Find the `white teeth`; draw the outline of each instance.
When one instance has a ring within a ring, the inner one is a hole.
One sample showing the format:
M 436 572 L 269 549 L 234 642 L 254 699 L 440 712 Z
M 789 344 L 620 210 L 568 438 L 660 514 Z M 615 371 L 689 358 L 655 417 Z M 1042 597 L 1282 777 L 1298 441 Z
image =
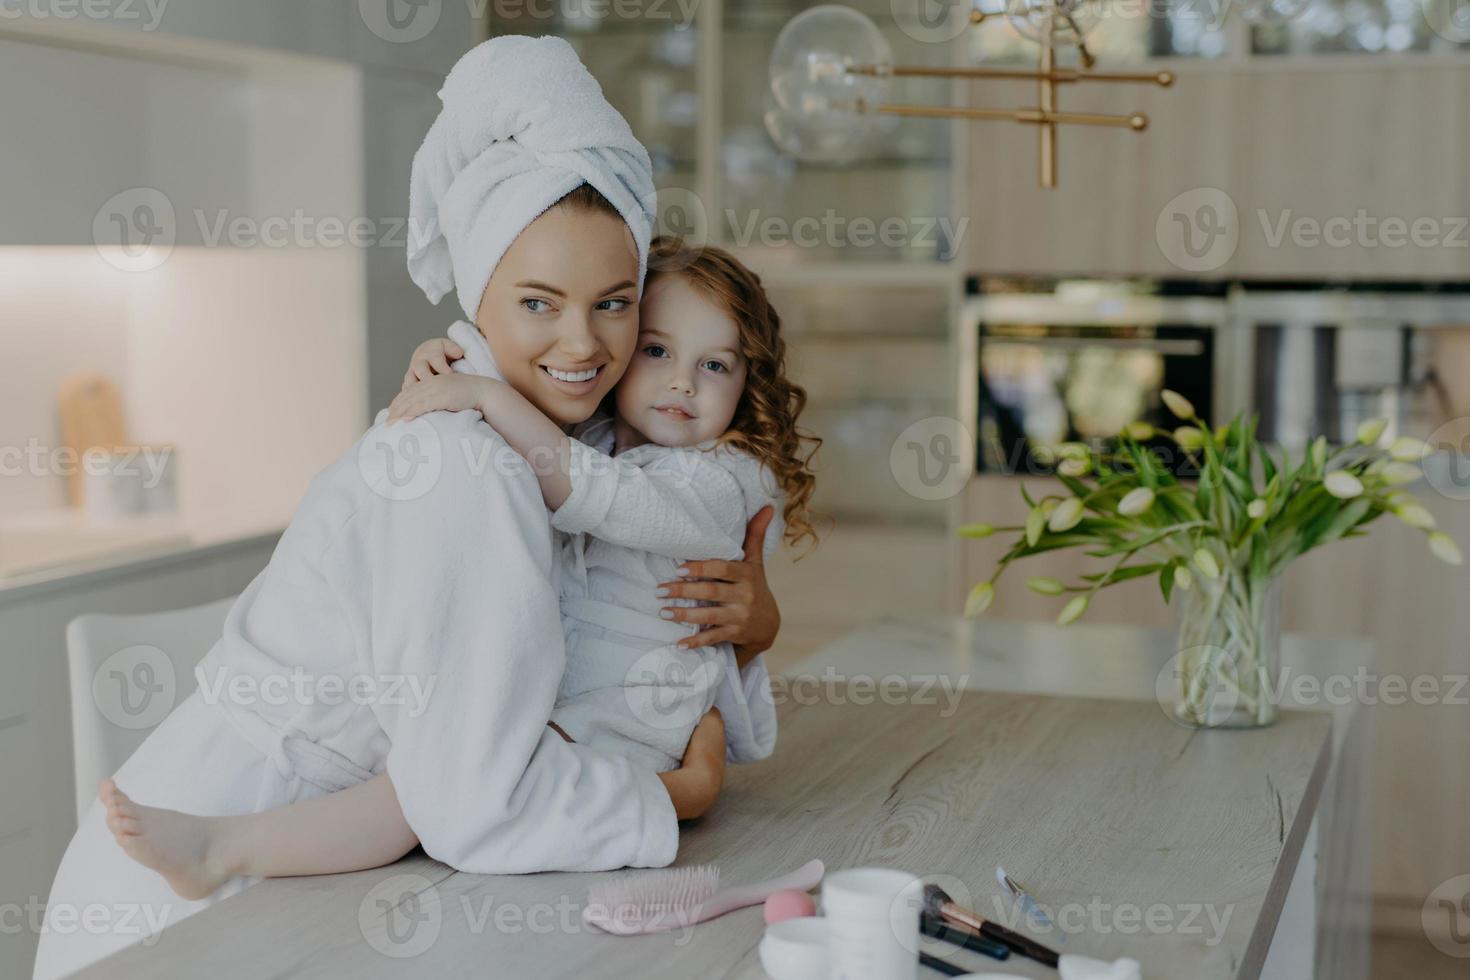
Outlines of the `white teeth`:
M 590 380 L 596 376 L 598 372 L 597 368 L 576 372 L 568 372 L 555 369 L 548 366 L 545 369 L 553 378 L 568 382 L 581 382 Z

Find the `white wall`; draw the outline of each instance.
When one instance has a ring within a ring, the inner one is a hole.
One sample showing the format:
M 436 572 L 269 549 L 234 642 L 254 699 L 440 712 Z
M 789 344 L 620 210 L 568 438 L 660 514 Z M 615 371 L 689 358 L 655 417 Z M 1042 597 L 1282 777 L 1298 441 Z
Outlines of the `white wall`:
M 361 73 L 353 66 L 281 56 L 204 60 L 155 42 L 147 49 L 58 46 L 51 38 L 0 39 L 0 121 L 6 141 L 0 163 L 0 451 L 59 444 L 56 396 L 60 379 L 81 370 L 102 370 L 123 392 L 129 439 L 177 444 L 182 505 L 188 529 L 207 539 L 284 525 L 311 476 L 359 436 L 367 421 L 367 256 L 378 245 L 357 248 L 340 240 L 340 229 L 365 215 Z M 142 186 L 166 198 L 177 243 L 154 268 L 123 272 L 96 243 L 95 221 L 105 229 L 115 210 L 130 218 L 135 201 L 114 208 L 113 196 Z M 22 465 L 20 474 L 0 477 L 0 513 L 61 505 L 64 477 Z M 285 228 L 276 244 L 216 234 L 222 220 L 254 229 Z M 385 235 L 388 223 L 374 222 L 369 240 Z

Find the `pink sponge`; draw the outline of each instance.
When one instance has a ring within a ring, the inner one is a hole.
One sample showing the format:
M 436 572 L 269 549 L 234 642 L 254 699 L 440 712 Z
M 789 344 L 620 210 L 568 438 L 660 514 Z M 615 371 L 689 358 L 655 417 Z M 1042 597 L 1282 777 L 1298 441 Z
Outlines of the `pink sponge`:
M 816 904 L 808 893 L 792 889 L 788 889 L 772 893 L 764 904 L 764 920 L 768 925 L 789 919 L 814 916 Z

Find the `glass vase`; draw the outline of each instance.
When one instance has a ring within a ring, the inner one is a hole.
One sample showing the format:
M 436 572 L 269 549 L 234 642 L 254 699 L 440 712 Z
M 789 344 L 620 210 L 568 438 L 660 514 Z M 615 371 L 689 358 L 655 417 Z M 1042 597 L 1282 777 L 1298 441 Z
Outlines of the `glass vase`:
M 1173 685 L 1173 715 L 1181 724 L 1205 728 L 1240 728 L 1269 726 L 1277 717 L 1280 669 L 1280 578 L 1254 579 L 1238 569 L 1225 568 L 1214 580 L 1195 574 L 1193 588 L 1182 594 Z

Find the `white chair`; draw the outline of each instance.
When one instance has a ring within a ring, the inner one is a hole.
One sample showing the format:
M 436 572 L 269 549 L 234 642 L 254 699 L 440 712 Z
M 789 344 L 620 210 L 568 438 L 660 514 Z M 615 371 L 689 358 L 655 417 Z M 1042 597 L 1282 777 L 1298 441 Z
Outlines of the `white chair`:
M 126 615 L 86 614 L 69 621 L 66 632 L 71 702 L 77 811 L 79 824 L 95 797 L 100 780 L 115 773 L 164 717 L 197 687 L 193 669 L 222 635 L 225 615 L 235 601 L 233 597 L 190 608 L 158 613 Z

